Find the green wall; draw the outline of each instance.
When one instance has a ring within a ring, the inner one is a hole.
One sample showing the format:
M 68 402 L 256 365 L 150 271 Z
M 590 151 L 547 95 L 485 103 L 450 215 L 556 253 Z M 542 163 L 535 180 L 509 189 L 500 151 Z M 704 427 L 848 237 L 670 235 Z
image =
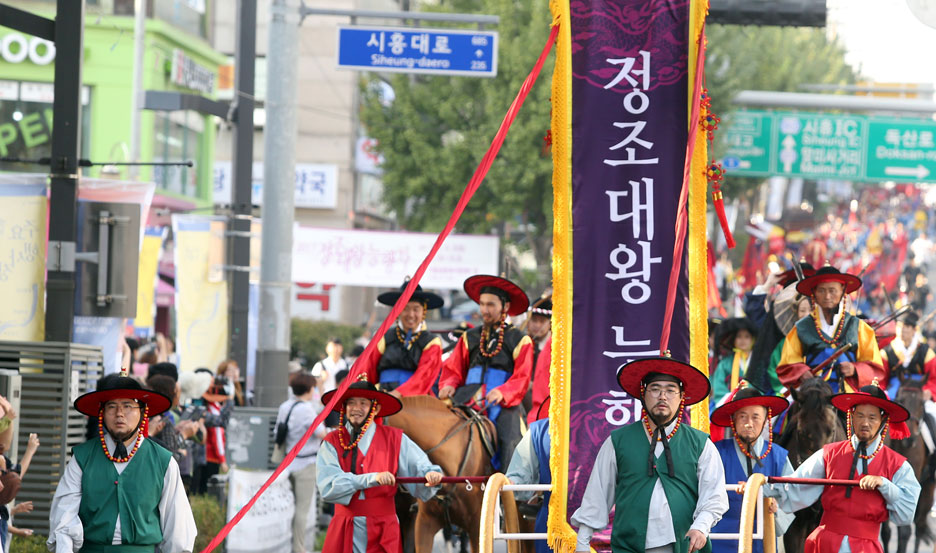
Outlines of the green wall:
M 83 84 L 91 88 L 89 160 L 97 161 L 123 160 L 129 148 L 133 62 L 133 18 L 88 16 L 85 23 Z M 171 83 L 168 76 L 173 50 L 179 48 L 199 64 L 216 70 L 219 65 L 227 62 L 227 58 L 214 50 L 204 41 L 177 30 L 159 20 L 147 20 L 143 79 L 145 90 L 167 90 L 190 93 L 196 93 Z M 215 139 L 215 121 L 213 116 L 204 116 L 204 133 L 202 139 L 201 159 L 196 159 L 197 193 L 195 197 L 186 197 L 159 189 L 160 193 L 195 201 L 201 206 L 211 204 L 211 184 Z M 22 81 L 53 82 L 54 63 L 39 67 L 28 60 L 17 64 L 11 64 L 0 58 L 0 79 Z M 141 156 L 143 161 L 152 160 L 155 139 L 154 112 L 143 110 L 141 124 Z M 151 179 L 151 169 L 142 167 L 140 175 L 143 180 Z M 100 168 L 95 167 L 85 171 L 86 175 L 97 176 Z M 0 38 L 13 31 L 0 26 Z

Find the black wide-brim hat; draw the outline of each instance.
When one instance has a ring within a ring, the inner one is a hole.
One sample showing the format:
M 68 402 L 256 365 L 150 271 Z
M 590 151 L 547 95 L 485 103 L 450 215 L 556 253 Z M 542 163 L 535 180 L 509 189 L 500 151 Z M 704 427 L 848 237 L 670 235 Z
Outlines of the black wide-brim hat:
M 480 297 L 482 293 L 495 293 L 500 292 L 500 295 L 505 296 L 510 305 L 507 315 L 516 316 L 525 312 L 529 306 L 529 300 L 525 292 L 518 286 L 512 282 L 504 278 L 491 275 L 475 275 L 465 280 L 464 289 L 469 298 L 480 304 Z M 487 289 L 494 289 L 498 292 L 492 292 Z
M 422 303 L 426 305 L 426 309 L 436 309 L 442 307 L 444 303 L 443 298 L 431 292 L 424 292 L 420 285 L 417 284 L 416 288 L 409 301 L 414 301 Z M 408 279 L 402 285 L 398 291 L 390 291 L 382 293 L 377 297 L 377 301 L 384 305 L 393 306 L 403 294 L 408 284 Z
M 847 412 L 854 407 L 864 404 L 869 404 L 879 408 L 888 414 L 889 423 L 898 423 L 906 421 L 909 417 L 909 412 L 902 406 L 888 399 L 886 393 L 876 385 L 867 385 L 860 388 L 859 392 L 836 394 L 830 398 L 832 405 L 842 411 Z
M 765 395 L 755 388 L 748 386 L 737 391 L 732 399 L 716 409 L 711 416 L 711 423 L 718 426 L 727 427 L 731 427 L 732 419 L 732 415 L 742 408 L 750 406 L 761 406 L 768 409 L 771 416 L 776 416 L 788 408 L 789 404 L 783 397 Z
M 916 327 L 919 325 L 920 317 L 917 313 L 913 311 L 909 311 L 902 319 L 902 324 L 911 327 Z
M 824 282 L 838 282 L 844 285 L 846 294 L 857 291 L 862 285 L 861 279 L 854 275 L 843 273 L 831 266 L 825 266 L 818 270 L 811 276 L 797 283 L 796 290 L 801 294 L 808 297 L 812 297 L 815 289 L 818 285 Z
M 163 413 L 171 408 L 171 400 L 165 396 L 155 391 L 145 389 L 135 379 L 117 374 L 111 374 L 99 380 L 97 390 L 79 396 L 74 403 L 74 407 L 81 413 L 90 417 L 95 417 L 99 416 L 101 408 L 106 402 L 119 399 L 131 399 L 144 403 L 148 409 L 148 416 L 152 417 Z
M 636 360 L 621 366 L 618 371 L 617 377 L 619 385 L 629 395 L 635 398 L 641 398 L 642 384 L 647 376 L 656 373 L 668 375 L 678 379 L 682 386 L 686 406 L 692 405 L 705 399 L 710 394 L 710 386 L 709 379 L 700 371 L 688 363 L 681 362 L 667 357 L 656 357 Z
M 388 417 L 402 410 L 402 405 L 401 401 L 392 395 L 378 390 L 373 383 L 365 381 L 357 381 L 350 385 L 333 408 L 333 411 L 340 412 L 344 409 L 346 401 L 351 398 L 356 397 L 364 398 L 378 403 L 380 408 L 376 415 L 378 417 Z M 332 397 L 337 392 L 337 388 L 326 393 L 322 397 L 322 401 L 324 405 L 328 404 Z
M 780 285 L 785 288 L 791 284 L 798 282 L 795 270 L 791 268 L 779 274 L 780 281 Z M 816 271 L 814 267 L 809 262 L 800 262 L 800 266 L 804 277 L 804 279 L 815 275 Z
M 758 329 L 747 317 L 735 317 L 724 320 L 718 327 L 717 332 L 717 343 L 730 351 L 734 346 L 733 342 L 735 337 L 740 330 L 746 330 L 756 339 L 758 335 Z
M 532 304 L 529 309 L 530 314 L 540 315 L 551 318 L 553 305 L 551 295 L 547 295 L 541 297 Z

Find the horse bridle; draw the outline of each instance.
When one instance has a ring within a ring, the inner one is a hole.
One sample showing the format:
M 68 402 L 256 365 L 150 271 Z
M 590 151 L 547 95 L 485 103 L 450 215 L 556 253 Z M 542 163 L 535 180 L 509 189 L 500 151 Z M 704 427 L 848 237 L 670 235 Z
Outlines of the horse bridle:
M 471 408 L 463 409 L 454 409 L 458 415 L 466 417 L 462 421 L 453 427 L 440 442 L 426 451 L 427 456 L 458 434 L 467 427 L 469 428 L 469 435 L 468 442 L 457 472 L 459 476 L 467 465 L 468 457 L 468 453 L 471 449 L 474 438 L 474 432 L 471 431 L 470 425 L 474 425 L 478 427 L 478 433 L 485 449 L 492 458 L 494 454 L 494 450 L 492 445 L 484 432 L 484 420 L 482 415 L 487 409 L 489 405 L 485 405 L 479 412 Z

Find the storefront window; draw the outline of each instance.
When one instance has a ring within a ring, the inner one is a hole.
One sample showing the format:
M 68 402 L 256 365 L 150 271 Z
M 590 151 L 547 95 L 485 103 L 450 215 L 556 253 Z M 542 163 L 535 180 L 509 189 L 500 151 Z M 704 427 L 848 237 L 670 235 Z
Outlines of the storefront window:
M 178 112 L 159 112 L 155 114 L 154 121 L 155 140 L 153 156 L 154 161 L 163 161 L 180 162 L 192 160 L 198 162 L 201 158 L 202 135 L 204 131 L 204 118 L 199 113 L 188 111 Z M 177 165 L 170 166 L 155 166 L 153 172 L 153 179 L 159 187 L 168 191 L 187 196 L 197 196 L 197 167 L 188 167 Z
M 51 157 L 51 143 L 53 120 L 53 98 L 54 86 L 50 83 L 41 83 L 0 80 L 0 158 L 14 158 L 24 160 L 34 160 Z M 87 86 L 82 89 L 82 128 L 81 133 L 82 157 L 87 157 L 90 135 L 90 92 Z M 42 172 L 48 171 L 48 166 L 33 164 L 0 161 L 0 170 L 9 171 Z

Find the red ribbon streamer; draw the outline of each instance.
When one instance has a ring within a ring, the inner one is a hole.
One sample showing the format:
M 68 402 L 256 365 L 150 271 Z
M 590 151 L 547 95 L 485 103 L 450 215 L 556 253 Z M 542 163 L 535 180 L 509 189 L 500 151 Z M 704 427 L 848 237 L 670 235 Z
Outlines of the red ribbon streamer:
M 524 81 L 516 97 L 509 108 L 489 148 L 462 194 L 450 219 L 421 264 L 375 335 L 375 337 L 382 337 L 399 315 L 409 300 L 423 275 L 444 241 L 452 231 L 471 198 L 480 186 L 501 147 L 506 135 L 520 108 L 531 90 L 554 43 L 559 29 L 558 26 L 553 26 L 549 38 L 534 67 Z M 200 553 L 210 553 L 220 544 L 253 506 L 259 498 L 282 473 L 296 457 L 317 428 L 332 410 L 345 391 L 361 372 L 364 363 L 355 363 L 352 367 L 353 374 L 348 375 L 324 409 L 316 418 L 296 445 L 288 452 L 283 461 L 256 493 L 221 530 Z M 371 339 L 361 356 L 368 360 L 375 353 L 377 340 Z
M 857 480 L 831 479 L 810 478 L 778 477 L 771 476 L 767 478 L 769 483 L 784 483 L 804 485 L 827 485 L 850 486 L 857 486 L 861 483 Z
M 669 279 L 660 346 L 661 355 L 666 355 L 668 349 L 678 278 L 681 271 L 684 246 L 687 232 L 688 218 L 687 202 L 691 175 L 692 153 L 694 149 L 699 124 L 700 98 L 704 73 L 705 29 L 703 22 L 697 53 L 695 80 L 693 94 L 692 107 L 685 159 L 683 181 L 679 199 L 676 223 L 676 229 L 673 258 L 673 263 Z

